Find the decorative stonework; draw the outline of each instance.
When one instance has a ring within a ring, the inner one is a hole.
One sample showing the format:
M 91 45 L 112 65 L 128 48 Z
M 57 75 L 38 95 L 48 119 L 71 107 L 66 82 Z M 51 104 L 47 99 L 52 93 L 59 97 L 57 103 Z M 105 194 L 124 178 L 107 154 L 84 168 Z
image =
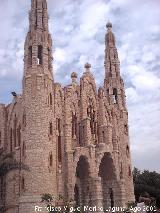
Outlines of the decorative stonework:
M 97 90 L 95 80 L 91 70 L 91 64 L 86 63 L 84 67 L 85 69 L 79 84 L 77 73 L 73 72 L 71 75 L 71 84 L 63 88 L 59 83 L 55 83 L 53 78 L 52 55 L 52 40 L 48 28 L 48 19 L 47 4 L 46 0 L 32 0 L 32 7 L 29 16 L 30 23 L 28 32 L 25 43 L 24 62 L 23 90 L 22 95 L 17 95 L 13 97 L 13 102 L 6 106 L 0 103 L 0 150 L 4 149 L 7 154 L 12 152 L 16 160 L 24 163 L 29 166 L 29 171 L 22 170 L 9 172 L 1 181 L 0 191 L 2 188 L 5 195 L 0 205 L 5 203 L 5 213 L 30 213 L 34 212 L 33 206 L 40 205 L 40 196 L 44 193 L 49 193 L 55 197 L 61 194 L 66 202 L 74 199 L 77 205 L 98 205 L 107 208 L 110 206 L 123 206 L 130 202 L 134 201 L 134 196 L 133 183 L 131 171 L 131 161 L 128 128 L 128 114 L 126 106 L 124 84 L 120 74 L 120 65 L 111 23 L 107 23 L 107 32 L 105 38 L 105 74 L 104 85 Z

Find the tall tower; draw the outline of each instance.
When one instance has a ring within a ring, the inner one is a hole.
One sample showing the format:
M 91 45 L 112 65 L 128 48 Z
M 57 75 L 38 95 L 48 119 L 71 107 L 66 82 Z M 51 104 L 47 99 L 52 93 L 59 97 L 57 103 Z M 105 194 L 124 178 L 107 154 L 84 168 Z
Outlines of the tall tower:
M 118 104 L 115 106 L 118 106 L 121 110 L 123 106 L 125 109 L 125 103 L 124 88 L 124 84 L 122 79 L 120 75 L 120 64 L 118 56 L 117 48 L 116 47 L 115 37 L 112 31 L 112 25 L 113 24 L 109 23 L 105 26 L 107 27 L 107 32 L 105 38 L 105 47 L 106 45 L 105 54 L 105 77 L 104 86 L 106 90 L 106 92 L 109 97 L 109 103 L 112 104 Z
M 23 89 L 23 107 L 24 113 L 23 117 L 25 122 L 23 132 L 23 162 L 29 167 L 29 171 L 23 171 L 21 174 L 21 182 L 22 188 L 20 200 L 20 212 L 34 212 L 34 206 L 40 203 L 41 199 L 41 195 L 45 193 L 56 194 L 56 186 L 53 185 L 56 183 L 56 165 L 52 162 L 56 162 L 56 149 L 54 141 L 55 139 L 53 134 L 54 124 L 54 117 L 53 113 L 54 99 L 53 90 L 54 88 L 52 70 L 52 40 L 48 28 L 48 21 L 47 4 L 46 0 L 32 0 L 32 6 L 29 15 L 29 30 L 26 38 L 24 50 L 25 50 L 24 57 L 24 66 Z
M 105 93 L 108 100 L 109 105 L 112 110 L 112 136 L 113 150 L 115 158 L 117 170 L 119 173 L 120 180 L 120 184 L 122 188 L 122 192 L 124 190 L 124 194 L 122 193 L 122 197 L 124 196 L 125 202 L 134 201 L 133 179 L 132 177 L 130 149 L 129 139 L 128 122 L 128 112 L 126 107 L 125 92 L 124 84 L 123 80 L 120 75 L 120 64 L 117 51 L 115 37 L 112 31 L 112 25 L 113 24 L 109 23 L 105 26 L 107 27 L 107 32 L 105 38 L 105 78 L 104 83 Z

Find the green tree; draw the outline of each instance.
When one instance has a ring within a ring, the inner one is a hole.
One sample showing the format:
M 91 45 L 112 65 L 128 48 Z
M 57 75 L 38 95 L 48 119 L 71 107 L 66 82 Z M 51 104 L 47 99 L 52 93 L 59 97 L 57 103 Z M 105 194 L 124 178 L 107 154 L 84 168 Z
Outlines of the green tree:
M 148 198 L 150 197 L 152 200 L 156 199 L 156 204 L 159 208 L 160 206 L 160 174 L 156 172 L 155 171 L 151 172 L 147 170 L 142 171 L 142 172 L 136 168 L 134 168 L 133 173 L 133 178 L 134 182 L 135 192 L 136 201 L 138 201 L 140 196 Z
M 7 154 L 2 150 L 1 149 L 0 156 L 0 178 L 5 176 L 9 171 L 14 170 L 24 169 L 25 170 L 29 170 L 29 168 L 22 163 L 15 160 L 14 157 L 13 153 Z
M 58 202 L 62 200 L 63 202 L 62 209 L 61 213 L 62 212 L 64 213 L 64 205 L 65 207 L 65 213 L 69 213 L 70 211 L 70 207 L 73 207 L 74 209 L 74 213 L 79 213 L 79 212 L 76 205 L 75 206 L 75 202 L 72 200 L 68 201 L 70 202 L 65 202 L 63 196 L 59 195 L 56 199 L 55 197 L 55 204 L 56 204 L 60 203 Z M 50 194 L 46 193 L 47 194 L 44 194 L 40 197 L 42 198 L 42 202 L 44 202 L 49 209 L 52 209 L 52 206 L 54 210 L 55 205 L 53 205 L 54 201 L 53 203 L 54 198 Z M 49 212 L 54 213 L 58 211 L 51 210 L 53 211 L 49 211 Z

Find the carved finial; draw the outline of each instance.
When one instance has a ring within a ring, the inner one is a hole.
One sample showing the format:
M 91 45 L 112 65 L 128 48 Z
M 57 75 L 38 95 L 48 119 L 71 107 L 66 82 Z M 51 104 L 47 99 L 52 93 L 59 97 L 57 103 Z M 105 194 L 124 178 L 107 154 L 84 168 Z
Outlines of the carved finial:
M 72 79 L 72 83 L 76 83 L 77 82 L 77 78 L 78 76 L 76 72 L 72 72 L 71 77 Z
M 77 78 L 78 76 L 76 72 L 72 72 L 71 77 L 72 78 Z
M 12 92 L 11 93 L 13 97 L 17 97 L 17 93 L 14 91 Z
M 112 23 L 110 22 L 109 21 L 106 25 L 107 29 L 108 29 L 105 39 L 106 46 L 111 46 L 109 47 L 113 46 L 111 47 L 115 46 L 115 37 L 112 31 Z
M 85 67 L 87 71 L 89 71 L 91 67 L 91 64 L 87 62 L 84 67 Z
M 109 21 L 106 25 L 106 27 L 107 29 L 112 28 L 112 23 L 110 22 Z

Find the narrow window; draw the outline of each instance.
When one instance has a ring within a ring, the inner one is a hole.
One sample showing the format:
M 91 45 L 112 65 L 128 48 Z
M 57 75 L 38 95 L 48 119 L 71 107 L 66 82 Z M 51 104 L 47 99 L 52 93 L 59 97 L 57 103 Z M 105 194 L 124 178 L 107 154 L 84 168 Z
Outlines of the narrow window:
M 31 45 L 28 49 L 28 63 L 31 67 L 32 63 L 32 47 Z
M 109 89 L 107 89 L 107 96 L 109 96 Z
M 76 135 L 77 137 L 77 118 L 76 114 L 73 114 L 72 112 L 72 137 L 73 139 Z
M 25 188 L 25 182 L 24 177 L 22 177 L 21 186 L 21 187 L 24 192 Z
M 37 21 L 38 23 L 37 14 L 36 16 L 35 25 L 35 29 L 37 29 L 38 24 Z M 38 11 L 37 7 L 38 9 L 37 0 L 36 3 L 36 15 Z
M 82 133 L 81 135 L 82 129 L 82 127 L 79 123 L 79 144 L 81 147 L 82 141 Z
M 118 99 L 117 90 L 115 87 L 113 90 L 113 101 L 115 104 L 118 103 Z
M 16 147 L 16 129 L 15 128 L 13 133 L 14 135 L 14 147 Z
M 17 126 L 17 119 L 15 114 L 14 125 L 14 134 L 13 132 L 14 136 L 14 147 L 16 147 L 17 134 L 16 130 Z
M 90 119 L 90 124 L 91 132 L 92 134 L 96 134 L 95 131 L 95 114 L 96 114 L 94 110 L 94 106 L 93 101 L 92 99 L 89 99 L 89 105 L 87 109 L 87 114 Z
M 121 162 L 120 174 L 120 179 L 124 178 L 123 177 L 123 167 Z
M 23 142 L 22 151 L 22 156 L 25 157 L 25 150 L 26 152 L 25 142 Z
M 129 146 L 127 144 L 126 150 L 126 154 L 128 158 L 129 156 L 129 152 L 130 154 L 129 150 Z
M 38 45 L 38 50 L 37 63 L 38 65 L 42 65 L 42 55 L 43 47 L 40 45 Z
M 11 153 L 13 148 L 12 139 L 12 127 L 10 130 L 10 151 Z
M 61 136 L 58 136 L 58 162 L 61 163 L 62 161 L 62 147 L 61 140 Z
M 49 47 L 48 49 L 48 69 L 52 68 L 51 67 L 51 52 Z
M 128 125 L 126 123 L 124 126 L 124 131 L 127 136 L 128 134 Z
M 58 118 L 56 120 L 56 130 L 58 130 L 58 135 L 60 135 L 61 131 L 61 120 L 62 119 Z
M 53 158 L 52 154 L 50 154 L 49 159 L 49 164 L 51 168 L 53 164 Z
M 61 120 L 60 119 L 56 120 L 58 121 L 57 128 L 58 126 L 58 162 L 61 163 L 62 161 L 62 146 L 61 142 L 62 144 L 61 137 Z
M 21 142 L 21 127 L 20 124 L 17 130 L 17 134 L 18 142 L 18 146 L 20 146 Z
M 129 178 L 132 174 L 130 166 L 129 166 L 128 170 L 129 176 Z
M 2 136 L 0 131 L 0 148 L 2 144 Z
M 60 119 L 56 118 L 56 130 L 58 130 L 58 126 L 59 120 Z
M 52 122 L 50 122 L 49 127 L 50 136 L 51 135 L 53 135 L 53 131 Z
M 49 98 L 49 103 L 51 107 L 52 105 L 52 93 L 50 93 Z
M 102 131 L 103 139 L 103 143 L 105 143 L 105 133 L 106 132 Z

